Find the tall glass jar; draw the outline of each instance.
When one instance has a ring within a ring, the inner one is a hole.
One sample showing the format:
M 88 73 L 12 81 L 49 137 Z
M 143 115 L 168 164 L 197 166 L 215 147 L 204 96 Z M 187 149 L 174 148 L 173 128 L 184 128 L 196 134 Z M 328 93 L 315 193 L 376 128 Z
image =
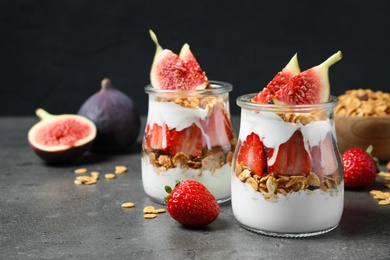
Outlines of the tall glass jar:
M 167 194 L 164 188 L 167 185 L 173 187 L 177 181 L 190 179 L 198 181 L 205 185 L 220 203 L 230 200 L 231 194 L 231 164 L 236 142 L 236 136 L 231 121 L 229 106 L 229 93 L 232 89 L 232 85 L 224 82 L 210 81 L 211 88 L 200 90 L 166 90 L 156 89 L 149 85 L 144 90 L 149 96 L 148 113 L 146 127 L 142 142 L 142 179 L 145 192 L 154 202 L 163 203 Z
M 237 103 L 241 108 L 241 116 L 239 136 L 233 160 L 232 175 L 232 208 L 235 217 L 243 227 L 255 232 L 267 235 L 283 237 L 305 237 L 323 234 L 337 227 L 342 215 L 344 198 L 343 166 L 337 145 L 333 115 L 333 109 L 337 103 L 337 97 L 331 96 L 329 102 L 317 104 L 299 105 L 287 105 L 261 104 L 250 101 L 257 94 L 249 94 L 238 97 Z

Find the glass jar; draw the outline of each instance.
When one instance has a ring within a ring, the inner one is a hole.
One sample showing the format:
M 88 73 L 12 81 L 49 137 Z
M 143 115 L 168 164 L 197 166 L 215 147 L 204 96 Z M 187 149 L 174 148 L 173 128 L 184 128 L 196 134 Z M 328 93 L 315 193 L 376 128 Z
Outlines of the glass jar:
M 282 237 L 306 237 L 322 234 L 332 230 L 338 226 L 343 210 L 344 196 L 343 167 L 336 140 L 333 109 L 337 104 L 337 97 L 331 96 L 329 102 L 317 104 L 289 105 L 259 104 L 250 101 L 257 94 L 249 94 L 238 97 L 237 103 L 241 108 L 241 117 L 239 135 L 233 160 L 232 171 L 232 208 L 235 217 L 244 228 L 261 234 Z
M 148 113 L 145 131 L 142 142 L 142 154 L 141 158 L 143 187 L 147 195 L 155 202 L 164 203 L 164 199 L 167 195 L 165 189 L 166 185 L 174 187 L 177 179 L 179 181 L 190 179 L 198 181 L 205 185 L 208 189 L 220 203 L 230 200 L 231 194 L 231 164 L 236 142 L 236 135 L 231 122 L 229 106 L 229 93 L 232 89 L 232 85 L 224 82 L 210 81 L 211 88 L 200 90 L 169 90 L 155 89 L 150 85 L 144 88 L 149 97 Z

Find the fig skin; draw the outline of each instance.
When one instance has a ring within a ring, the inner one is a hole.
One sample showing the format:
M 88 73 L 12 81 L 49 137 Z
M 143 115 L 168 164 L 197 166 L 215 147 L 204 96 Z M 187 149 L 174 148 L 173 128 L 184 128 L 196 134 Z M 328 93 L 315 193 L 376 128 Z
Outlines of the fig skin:
M 56 115 L 52 115 L 40 108 L 36 110 L 36 114 L 41 120 L 33 126 L 30 129 L 28 133 L 28 141 L 31 148 L 40 158 L 50 164 L 58 164 L 71 162 L 82 156 L 91 146 L 96 136 L 96 127 L 92 121 L 79 115 L 70 114 Z M 75 120 L 90 130 L 88 136 L 78 140 L 71 145 L 59 144 L 53 146 L 42 144 L 38 138 L 39 132 L 44 130 L 45 127 L 53 127 L 53 125 L 58 124 L 58 129 L 61 130 L 61 123 L 64 120 L 71 120 Z
M 134 144 L 140 131 L 140 117 L 132 99 L 122 92 L 112 86 L 110 79 L 106 78 L 102 80 L 100 91 L 94 94 L 83 103 L 78 112 L 78 114 L 86 117 L 93 121 L 97 128 L 97 136 L 90 150 L 97 153 L 111 153 L 124 152 Z
M 31 148 L 41 159 L 45 161 L 49 164 L 62 164 L 72 162 L 82 156 L 85 152 L 89 150 L 93 142 L 94 141 L 91 141 L 81 146 L 73 147 L 69 149 L 65 150 L 57 151 L 46 151 L 36 148 L 30 141 L 29 143 Z

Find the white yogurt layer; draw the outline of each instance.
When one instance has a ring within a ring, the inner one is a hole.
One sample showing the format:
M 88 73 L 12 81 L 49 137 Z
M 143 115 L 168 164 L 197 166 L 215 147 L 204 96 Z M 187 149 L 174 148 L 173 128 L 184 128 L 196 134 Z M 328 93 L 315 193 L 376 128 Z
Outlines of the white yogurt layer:
M 173 188 L 177 180 L 181 181 L 191 179 L 199 182 L 206 186 L 206 187 L 218 201 L 224 201 L 229 199 L 231 195 L 231 165 L 226 164 L 222 167 L 217 169 L 213 172 L 209 170 L 191 169 L 183 169 L 179 167 L 172 168 L 165 171 L 158 172 L 154 166 L 150 164 L 150 160 L 147 156 L 143 156 L 141 160 L 142 170 L 142 176 L 144 189 L 147 195 L 153 199 L 162 202 L 168 194 L 165 190 L 165 186 L 167 185 Z
M 258 112 L 246 111 L 242 108 L 239 137 L 240 141 L 245 141 L 246 137 L 253 132 L 258 135 L 265 146 L 269 148 L 274 148 L 275 150 L 273 157 L 268 160 L 268 165 L 272 165 L 276 159 L 278 149 L 281 144 L 287 142 L 296 130 L 300 130 L 302 132 L 304 140 L 305 148 L 310 155 L 310 148 L 317 145 L 321 145 L 321 143 L 329 132 L 334 133 L 331 135 L 336 136 L 334 132 L 334 127 L 329 120 L 314 121 L 308 124 L 304 125 L 300 123 L 290 123 L 285 121 L 273 112 L 264 112 L 262 111 Z
M 208 115 L 210 109 L 200 109 L 186 108 L 172 102 L 163 102 L 155 101 L 153 97 L 149 97 L 149 103 L 147 123 L 151 125 L 151 124 L 155 123 L 161 126 L 165 124 L 171 129 L 176 128 L 177 131 L 180 131 L 190 126 L 195 123 L 198 127 L 202 129 L 200 124 L 200 120 L 204 120 Z
M 337 191 L 332 190 L 332 193 L 319 190 L 294 192 L 286 195 L 280 194 L 276 202 L 265 200 L 263 194 L 254 190 L 249 184 L 241 182 L 233 173 L 232 184 L 232 207 L 234 215 L 240 223 L 251 228 L 266 232 L 293 233 L 303 233 L 314 232 L 328 229 L 337 226 L 341 218 L 344 200 L 343 182 L 337 187 Z

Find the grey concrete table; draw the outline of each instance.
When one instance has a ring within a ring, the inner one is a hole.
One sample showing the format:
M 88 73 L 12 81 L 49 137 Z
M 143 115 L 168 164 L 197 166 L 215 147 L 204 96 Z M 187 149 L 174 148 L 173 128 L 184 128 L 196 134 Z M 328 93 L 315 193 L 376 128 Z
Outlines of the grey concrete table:
M 1 117 L 0 122 L 0 259 L 178 259 L 382 259 L 390 259 L 390 206 L 379 206 L 369 193 L 370 188 L 384 189 L 381 178 L 368 189 L 360 191 L 345 191 L 345 210 L 339 227 L 330 233 L 321 236 L 305 239 L 285 239 L 262 236 L 243 229 L 235 220 L 229 203 L 222 205 L 219 218 L 208 227 L 194 230 L 184 228 L 170 217 L 168 213 L 160 214 L 155 219 L 147 220 L 143 218 L 143 207 L 149 205 L 160 207 L 147 198 L 142 187 L 140 161 L 140 143 L 136 144 L 130 153 L 110 156 L 87 154 L 74 164 L 60 167 L 47 166 L 29 148 L 26 135 L 29 129 L 38 119 L 23 117 Z M 116 165 L 126 165 L 129 171 L 113 180 L 101 179 L 94 185 L 75 185 L 73 181 L 75 177 L 74 168 L 83 167 L 103 173 L 112 171 Z M 120 204 L 127 201 L 133 201 L 137 207 L 130 209 L 122 209 Z M 233 121 L 236 129 L 239 123 L 236 117 Z

